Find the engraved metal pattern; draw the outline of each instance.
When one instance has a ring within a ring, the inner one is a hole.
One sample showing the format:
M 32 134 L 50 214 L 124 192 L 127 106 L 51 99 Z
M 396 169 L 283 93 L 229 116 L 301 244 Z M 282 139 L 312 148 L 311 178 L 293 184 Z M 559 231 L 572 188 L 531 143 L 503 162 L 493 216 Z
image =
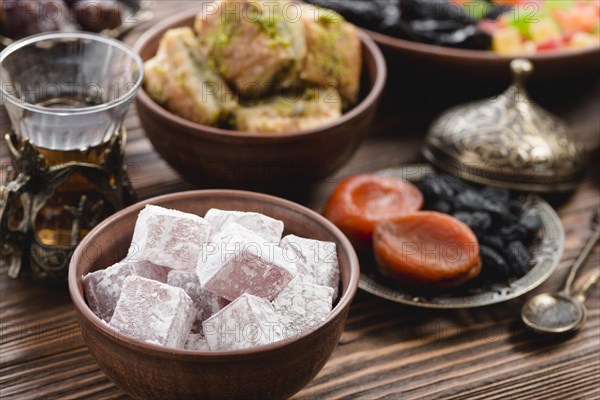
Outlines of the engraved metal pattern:
M 39 212 L 53 196 L 57 188 L 71 176 L 80 175 L 96 185 L 97 190 L 113 210 L 117 211 L 135 202 L 136 196 L 123 165 L 125 134 L 123 129 L 112 138 L 108 148 L 104 151 L 102 164 L 98 165 L 79 162 L 70 162 L 58 165 L 48 166 L 43 157 L 28 140 L 20 143 L 14 134 L 7 134 L 5 138 L 17 176 L 5 186 L 0 186 L 0 250 L 10 255 L 9 266 L 9 276 L 13 278 L 23 275 L 30 275 L 36 280 L 51 283 L 65 283 L 71 256 L 78 242 L 83 229 L 90 229 L 98 223 L 104 202 L 100 201 L 92 204 L 85 195 L 81 196 L 77 207 L 63 206 L 64 210 L 73 216 L 70 246 L 43 244 L 34 232 L 35 222 Z M 20 210 L 23 214 L 16 227 L 8 223 L 12 215 Z
M 583 145 L 571 135 L 563 122 L 537 105 L 529 98 L 523 85 L 525 75 L 532 71 L 532 65 L 526 60 L 515 60 L 512 65 L 515 82 L 498 97 L 457 106 L 444 113 L 432 124 L 423 149 L 424 156 L 437 167 L 471 181 L 519 190 L 542 192 L 574 190 L 580 182 L 585 171 L 586 157 Z
M 379 273 L 373 258 L 361 260 L 361 275 L 359 283 L 360 288 L 379 297 L 399 303 L 426 308 L 448 309 L 471 308 L 490 305 L 510 300 L 520 296 L 534 289 L 548 279 L 556 268 L 562 256 L 564 245 L 564 232 L 559 219 L 552 207 L 537 195 L 522 195 L 519 199 L 525 208 L 538 210 L 543 222 L 543 228 L 540 238 L 530 246 L 534 261 L 530 270 L 524 277 L 505 283 L 495 283 L 485 287 L 471 288 L 467 290 L 455 290 L 428 296 L 412 293 L 405 288 L 393 284 L 390 280 Z M 418 183 L 426 174 L 432 174 L 436 172 L 431 166 L 423 164 L 416 164 L 381 171 L 377 174 L 394 177 Z

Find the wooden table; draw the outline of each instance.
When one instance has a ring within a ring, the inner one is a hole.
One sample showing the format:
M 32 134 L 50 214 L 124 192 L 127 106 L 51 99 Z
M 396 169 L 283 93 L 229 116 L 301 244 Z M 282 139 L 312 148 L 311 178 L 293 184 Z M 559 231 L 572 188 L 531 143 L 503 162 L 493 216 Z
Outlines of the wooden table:
M 557 340 L 535 336 L 524 329 L 518 317 L 523 298 L 483 309 L 435 312 L 402 306 L 359 291 L 351 308 L 346 328 L 339 345 L 322 371 L 309 385 L 295 396 L 299 399 L 335 398 L 392 399 L 464 398 L 477 399 L 597 399 L 600 395 L 600 289 L 597 285 L 590 293 L 586 303 L 590 316 L 583 329 L 573 336 Z M 26 281 L 8 279 L 6 264 L 0 267 L 0 398 L 127 398 L 125 394 L 107 379 L 91 357 L 82 341 L 73 306 L 66 291 L 41 287 Z M 348 164 L 334 176 L 303 198 L 302 202 L 318 210 L 339 178 L 358 172 L 371 171 L 420 160 L 419 150 L 426 127 L 440 107 L 426 104 L 418 104 L 407 111 L 398 103 L 387 102 L 368 138 Z M 553 199 L 566 233 L 565 253 L 558 269 L 536 292 L 558 290 L 572 262 L 589 234 L 589 220 L 600 204 L 598 170 L 591 172 L 583 186 L 568 198 Z M 126 160 L 139 196 L 143 198 L 193 188 L 161 160 L 145 137 L 133 108 L 125 122 L 130 133 Z M 547 96 L 548 90 L 540 89 L 542 104 L 568 121 L 576 134 L 584 140 L 596 167 L 600 142 L 600 81 L 588 78 L 581 87 Z M 157 1 L 157 20 L 173 12 L 198 5 L 192 1 Z M 585 267 L 587 271 L 599 265 L 600 253 L 597 248 Z M 7 177 L 6 149 L 3 142 L 1 151 L 2 179 Z M 129 34 L 125 41 L 132 43 L 146 25 Z M 7 122 L 3 116 L 2 126 L 6 130 Z

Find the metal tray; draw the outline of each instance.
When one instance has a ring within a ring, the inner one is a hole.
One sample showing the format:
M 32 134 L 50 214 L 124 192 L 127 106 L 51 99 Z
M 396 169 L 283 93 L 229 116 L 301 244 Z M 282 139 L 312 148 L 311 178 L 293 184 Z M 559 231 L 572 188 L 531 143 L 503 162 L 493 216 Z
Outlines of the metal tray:
M 534 258 L 534 264 L 528 273 L 520 279 L 503 283 L 493 283 L 486 287 L 474 287 L 427 295 L 412 293 L 406 288 L 396 285 L 387 278 L 380 274 L 373 258 L 365 255 L 361 261 L 361 275 L 359 283 L 359 288 L 379 297 L 399 303 L 425 308 L 446 309 L 475 308 L 504 302 L 520 296 L 534 289 L 548 279 L 555 269 L 562 257 L 564 246 L 564 232 L 559 219 L 553 208 L 540 197 L 536 195 L 522 195 L 519 199 L 526 208 L 537 210 L 542 218 L 543 224 L 541 236 L 530 248 Z M 379 171 L 378 174 L 402 179 L 413 182 L 419 182 L 425 175 L 436 173 L 432 166 L 425 164 L 415 164 Z

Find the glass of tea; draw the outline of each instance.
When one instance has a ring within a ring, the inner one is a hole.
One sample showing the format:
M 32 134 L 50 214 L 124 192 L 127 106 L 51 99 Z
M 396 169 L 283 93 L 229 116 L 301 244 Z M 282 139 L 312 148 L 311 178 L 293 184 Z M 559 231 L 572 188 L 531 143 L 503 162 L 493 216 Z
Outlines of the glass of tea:
M 108 148 L 118 134 L 123 136 L 124 118 L 143 79 L 143 64 L 138 54 L 120 41 L 94 34 L 79 32 L 59 32 L 32 36 L 14 43 L 0 53 L 0 94 L 12 125 L 13 135 L 21 144 L 26 143 L 34 148 L 48 168 L 78 164 L 77 168 L 71 169 L 68 177 L 61 176 L 61 183 L 55 186 L 37 185 L 43 189 L 54 193 L 42 193 L 46 198 L 42 206 L 23 212 L 32 219 L 30 226 L 35 240 L 39 245 L 71 247 L 91 228 L 82 218 L 83 213 L 89 216 L 91 210 L 98 214 L 92 220 L 96 222 L 114 212 L 114 202 L 107 201 L 99 187 L 110 188 L 115 186 L 115 177 L 107 175 L 108 182 L 93 182 L 94 168 L 106 170 L 112 168 L 107 163 Z M 30 197 L 41 197 L 39 193 L 29 193 Z

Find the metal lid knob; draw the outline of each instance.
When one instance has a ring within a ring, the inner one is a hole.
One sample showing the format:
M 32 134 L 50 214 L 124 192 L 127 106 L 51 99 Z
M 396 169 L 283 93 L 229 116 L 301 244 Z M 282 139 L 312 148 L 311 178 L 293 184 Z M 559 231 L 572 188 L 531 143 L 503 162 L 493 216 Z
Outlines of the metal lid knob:
M 583 145 L 571 135 L 564 123 L 531 100 L 525 88 L 526 78 L 535 70 L 529 60 L 516 59 L 511 62 L 514 82 L 506 91 L 497 97 L 460 105 L 445 112 L 433 122 L 423 148 L 423 154 L 431 163 L 443 170 L 474 182 L 532 192 L 570 191 L 578 186 L 584 174 L 586 162 Z

